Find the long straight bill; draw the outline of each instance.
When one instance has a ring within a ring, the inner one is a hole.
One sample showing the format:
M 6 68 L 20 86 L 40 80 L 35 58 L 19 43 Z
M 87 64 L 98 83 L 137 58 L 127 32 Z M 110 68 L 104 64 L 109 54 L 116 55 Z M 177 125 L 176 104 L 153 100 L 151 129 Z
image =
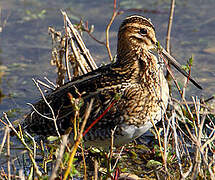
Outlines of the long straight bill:
M 198 84 L 200 83 L 198 83 L 191 77 L 192 76 L 188 74 L 182 67 L 175 59 L 175 58 L 172 57 L 164 48 L 160 46 L 161 51 L 160 51 L 164 57 L 165 57 L 170 61 L 171 65 L 172 65 L 181 73 L 186 77 L 189 78 L 189 79 L 197 88 L 202 89 L 202 87 Z

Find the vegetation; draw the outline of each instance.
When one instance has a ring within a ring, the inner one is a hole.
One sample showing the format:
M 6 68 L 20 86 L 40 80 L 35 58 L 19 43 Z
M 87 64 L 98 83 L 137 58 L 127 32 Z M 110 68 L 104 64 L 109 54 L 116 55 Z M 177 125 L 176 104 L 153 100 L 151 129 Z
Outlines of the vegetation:
M 151 136 L 147 137 L 146 146 L 139 142 L 144 139 L 139 139 L 129 144 L 118 149 L 112 146 L 108 152 L 94 148 L 86 149 L 82 140 L 83 134 L 85 133 L 84 128 L 92 106 L 92 102 L 87 106 L 85 118 L 79 121 L 83 121 L 80 128 L 78 117 L 72 130 L 75 135 L 75 143 L 69 143 L 69 135 L 65 135 L 61 137 L 51 137 L 45 139 L 34 137 L 26 132 L 22 132 L 21 126 L 16 130 L 5 112 L 1 120 L 5 127 L 4 135 L 0 147 L 0 155 L 5 158 L 5 163 L 0 172 L 0 178 L 11 179 L 31 179 L 35 178 L 44 179 L 64 179 L 71 178 L 75 179 L 82 178 L 87 179 L 91 178 L 96 179 L 170 179 L 215 179 L 215 114 L 213 102 L 214 97 L 204 100 L 194 96 L 189 102 L 185 98 L 186 86 L 190 78 L 186 79 L 182 90 L 174 77 L 172 77 L 181 98 L 177 99 L 171 96 L 171 101 L 167 112 L 161 122 L 151 130 Z M 102 42 L 96 39 L 93 35 L 93 28 L 82 22 L 74 26 L 70 21 L 65 12 L 62 11 L 64 19 L 65 33 L 61 33 L 50 27 L 49 31 L 52 38 L 52 59 L 51 64 L 57 67 L 57 74 L 56 85 L 46 78 L 46 83 L 39 80 L 33 80 L 45 101 L 45 98 L 41 86 L 51 89 L 64 85 L 64 81 L 71 80 L 73 76 L 79 76 L 81 71 L 85 73 L 97 68 L 89 52 L 86 48 L 78 32 L 86 32 L 95 40 L 106 47 L 111 61 L 113 60 L 109 46 L 109 29 L 116 16 L 122 13 L 117 8 L 116 0 L 114 3 L 114 7 L 112 16 L 106 30 L 106 41 Z M 24 147 L 16 150 L 16 155 L 11 154 L 11 149 L 15 146 L 10 142 L 11 138 L 11 130 L 20 144 Z M 71 95 L 71 101 L 78 116 L 79 111 L 81 104 L 81 94 L 78 99 L 74 99 Z M 187 65 L 183 66 L 190 73 L 193 60 L 191 57 Z M 41 12 L 41 19 L 45 12 Z M 27 13 L 32 18 L 37 18 Z M 166 38 L 169 42 L 170 37 Z M 112 138 L 112 144 L 113 144 L 114 138 Z

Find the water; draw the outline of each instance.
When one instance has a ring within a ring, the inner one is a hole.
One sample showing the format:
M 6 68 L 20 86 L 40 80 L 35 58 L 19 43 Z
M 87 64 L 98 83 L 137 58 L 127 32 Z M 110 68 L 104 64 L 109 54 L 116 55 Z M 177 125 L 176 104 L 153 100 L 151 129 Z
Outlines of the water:
M 47 1 L 37 0 L 28 1 L 22 0 L 1 0 L 0 5 L 1 11 L 0 24 L 2 32 L 0 33 L 0 113 L 9 111 L 10 119 L 14 120 L 21 117 L 30 108 L 25 104 L 28 102 L 35 102 L 39 99 L 40 95 L 36 87 L 33 85 L 32 78 L 36 78 L 43 79 L 46 75 L 50 80 L 55 81 L 56 76 L 55 67 L 50 66 L 51 52 L 51 39 L 48 33 L 48 27 L 52 26 L 59 30 L 63 30 L 63 19 L 59 9 L 66 10 L 73 23 L 77 23 L 81 18 L 90 24 L 95 26 L 94 36 L 100 40 L 104 41 L 104 30 L 109 21 L 112 14 L 113 2 L 106 0 L 97 1 L 85 0 L 66 0 L 62 1 L 46 0 Z M 177 2 L 174 17 L 171 41 L 171 46 L 172 54 L 184 64 L 193 54 L 194 58 L 194 64 L 192 70 L 192 74 L 204 88 L 203 92 L 190 85 L 188 89 L 188 96 L 195 95 L 209 97 L 215 93 L 215 65 L 214 61 L 215 49 L 215 18 L 214 14 L 215 0 L 202 1 L 204 0 L 182 0 Z M 112 54 L 116 53 L 116 34 L 120 23 L 125 16 L 132 14 L 139 14 L 150 18 L 155 26 L 157 33 L 157 38 L 164 46 L 168 19 L 170 0 L 146 0 L 142 1 L 134 0 L 125 0 L 120 2 L 120 7 L 125 13 L 117 17 L 111 28 L 110 38 Z M 103 62 L 108 63 L 108 56 L 105 48 L 84 34 L 84 38 L 86 43 L 97 63 L 99 65 Z M 134 11 L 125 11 L 130 8 Z M 1 129 L 4 126 L 0 125 Z

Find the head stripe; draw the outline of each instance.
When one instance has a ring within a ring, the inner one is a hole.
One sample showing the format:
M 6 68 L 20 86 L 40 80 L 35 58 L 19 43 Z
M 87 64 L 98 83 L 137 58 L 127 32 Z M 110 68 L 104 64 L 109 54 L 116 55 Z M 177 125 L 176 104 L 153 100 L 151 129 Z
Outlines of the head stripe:
M 133 16 L 128 16 L 122 23 L 120 27 L 120 29 L 121 29 L 128 24 L 132 23 L 136 23 L 148 26 L 154 29 L 155 30 L 154 26 L 153 25 L 150 20 L 144 17 L 137 15 L 131 15 Z

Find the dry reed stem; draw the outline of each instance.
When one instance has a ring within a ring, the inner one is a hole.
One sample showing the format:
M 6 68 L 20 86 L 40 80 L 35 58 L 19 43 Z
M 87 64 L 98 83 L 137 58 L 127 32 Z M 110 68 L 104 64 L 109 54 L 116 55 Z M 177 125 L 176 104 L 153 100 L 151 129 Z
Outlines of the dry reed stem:
M 70 44 L 71 42 L 71 47 L 73 51 L 76 61 L 78 64 L 83 74 L 86 74 L 88 72 L 88 68 L 85 67 L 83 63 L 80 63 L 84 61 L 80 59 L 82 58 L 81 57 L 79 51 L 78 53 L 78 48 L 76 47 L 74 42 L 72 38 L 71 41 Z
M 195 117 L 196 117 L 193 121 L 194 131 L 192 135 L 194 139 L 194 140 L 191 138 L 189 139 L 193 144 L 195 148 L 194 150 L 195 154 L 193 158 L 193 164 L 191 159 L 189 156 L 189 152 L 187 149 L 189 160 L 190 166 L 187 172 L 183 174 L 183 172 L 180 162 L 178 161 L 180 171 L 182 179 L 184 179 L 190 175 L 192 180 L 193 179 L 197 178 L 197 174 L 199 176 L 203 175 L 202 169 L 203 171 L 208 170 L 212 178 L 214 175 L 213 171 L 211 171 L 211 167 L 209 161 L 211 162 L 211 154 L 209 157 L 208 153 L 209 149 L 209 144 L 210 144 L 215 140 L 215 136 L 213 130 L 211 133 L 208 137 L 208 138 L 205 142 L 201 139 L 206 135 L 202 134 L 204 133 L 204 128 L 203 128 L 205 125 L 206 115 L 200 116 L 200 112 L 201 106 L 200 100 L 196 97 L 197 98 L 193 98 L 194 109 Z M 178 138 L 176 133 L 174 135 L 175 139 Z M 179 156 L 176 152 L 177 158 L 180 158 L 180 154 Z M 177 144 L 176 142 L 176 150 L 178 149 Z M 186 141 L 182 144 L 186 145 Z M 177 131 L 173 128 L 174 132 L 176 132 Z M 205 107 L 205 108 L 207 112 L 207 107 Z M 184 119 L 184 117 L 181 118 Z M 182 140 L 184 140 L 183 137 Z
M 115 127 L 112 131 L 111 129 L 111 140 L 110 144 L 111 144 L 110 148 L 109 157 L 111 159 L 113 155 L 114 139 L 114 135 L 117 127 L 116 125 Z
M 65 55 L 64 53 L 65 59 L 66 70 L 68 78 L 68 79 L 70 82 L 72 78 L 70 73 L 69 62 L 69 57 L 68 59 L 69 53 L 69 49 L 68 45 L 69 47 L 68 38 L 68 26 L 67 25 L 65 15 L 64 17 L 64 24 L 66 37 L 65 42 Z
M 180 88 L 175 77 L 174 76 L 174 75 L 171 70 L 169 66 L 164 57 L 160 54 L 159 54 L 163 60 L 166 66 L 168 71 L 173 79 L 176 86 L 178 90 L 179 94 L 180 94 L 183 101 L 183 103 L 184 103 L 188 113 L 189 113 L 190 119 L 193 119 L 193 115 L 187 103 L 186 102 L 185 97 L 184 99 L 183 93 Z M 193 139 L 194 141 L 194 138 L 192 134 L 190 133 L 189 132 L 190 135 Z M 189 129 L 188 127 L 187 131 Z
M 65 74 L 66 72 L 65 67 L 63 63 L 63 59 L 65 52 L 65 38 L 62 38 L 60 32 L 56 32 L 52 27 L 49 27 L 48 30 L 51 35 L 52 39 L 52 60 L 54 60 L 56 68 L 57 68 L 57 75 L 56 82 L 57 86 L 62 86 L 64 84 Z
M 68 17 L 66 13 L 66 12 L 61 10 L 62 15 L 63 15 L 66 20 L 66 21 L 68 24 L 69 29 L 71 32 L 83 55 L 85 59 L 91 70 L 93 70 L 97 69 L 97 66 L 94 61 L 89 51 L 86 47 L 82 39 L 77 30 L 76 30 L 71 22 Z
M 214 161 L 215 163 L 215 159 L 213 156 L 213 158 L 209 164 L 208 163 L 208 168 L 211 178 L 211 179 L 215 179 L 215 168 Z M 213 169 L 212 167 L 213 164 Z
M 77 140 L 76 140 L 74 145 L 73 146 L 69 161 L 68 162 L 68 166 L 63 178 L 63 180 L 66 180 L 70 172 L 74 158 L 75 155 L 78 147 L 83 137 L 83 134 L 84 128 L 86 124 L 88 118 L 90 114 L 93 104 L 94 99 L 91 99 L 90 103 L 86 109 L 85 117 L 84 118 L 81 128 L 80 132 L 79 132 Z
M 23 170 L 24 169 L 20 169 L 18 173 L 19 175 L 19 180 L 25 180 L 25 176 Z
M 191 138 L 194 142 L 195 143 L 197 143 L 196 141 L 198 141 L 198 144 L 200 143 L 201 135 L 203 134 L 201 134 L 204 122 L 202 120 L 200 131 L 198 131 L 200 133 L 198 137 L 197 134 L 197 129 L 195 123 L 195 121 L 189 107 L 186 102 L 185 97 L 185 89 L 187 85 L 190 75 L 190 69 L 189 71 L 189 75 L 185 84 L 183 92 L 180 89 L 175 78 L 174 79 L 173 74 L 171 71 L 169 61 L 168 64 L 164 61 L 168 70 L 166 76 L 169 81 L 170 77 L 171 75 L 173 79 L 180 94 L 182 99 L 185 104 L 187 110 L 191 118 L 191 121 L 192 119 L 194 124 L 196 135 L 196 137 L 192 135 L 192 134 L 185 121 L 184 120 L 185 126 Z M 176 130 L 175 123 L 173 122 L 173 129 L 175 140 L 175 144 L 176 154 L 178 161 L 179 168 L 182 179 L 184 179 L 190 174 L 193 169 L 193 165 L 191 162 L 191 165 L 189 169 L 186 173 L 184 173 L 182 167 L 181 160 L 178 148 L 177 135 Z M 170 52 L 170 38 L 172 23 L 174 10 L 175 0 L 172 0 L 171 2 L 171 6 L 169 20 L 167 33 L 166 40 L 166 49 L 169 54 Z M 199 114 L 199 108 L 197 109 L 196 105 L 195 107 L 197 118 L 198 123 L 200 119 Z M 175 113 L 174 112 L 172 119 L 172 122 L 176 118 L 174 117 Z M 192 176 L 193 178 L 195 177 L 193 172 Z M 197 159 L 195 160 L 197 161 L 199 156 L 196 156 Z M 172 87 L 170 86 L 170 82 L 168 81 L 169 86 Z M 200 163 L 198 163 L 198 168 L 200 165 Z M 198 152 L 195 153 L 199 154 Z M 199 136 L 198 140 L 197 139 Z M 170 91 L 171 89 L 170 87 Z M 171 94 L 171 90 L 170 92 Z M 200 105 L 199 106 L 200 108 Z M 164 154 L 165 156 L 165 153 Z M 197 169 L 197 166 L 196 167 Z M 195 167 L 194 168 L 195 170 Z M 166 168 L 165 169 L 166 171 Z
M 10 127 L 6 126 L 7 136 L 7 166 L 8 176 L 8 180 L 11 180 L 11 172 L 10 157 L 10 135 L 9 128 Z
M 36 143 L 34 139 L 29 133 L 25 132 L 28 137 L 30 137 L 31 141 L 32 139 L 33 145 L 33 151 L 32 158 L 35 159 L 36 159 Z M 32 169 L 33 171 L 33 175 L 34 173 L 34 168 L 36 167 L 37 168 L 37 166 L 33 166 Z M 36 171 L 40 170 L 38 169 L 36 169 Z M 31 174 L 30 172 L 29 177 Z M 34 175 L 33 176 L 34 178 Z
M 8 127 L 6 123 L 6 128 L 4 132 L 4 136 L 2 140 L 2 142 L 0 148 L 0 156 L 1 154 L 3 149 L 7 138 L 7 135 L 8 131 L 7 133 Z
M 123 151 L 125 146 L 122 146 L 120 151 L 118 155 L 114 165 L 112 169 L 112 172 L 116 167 L 118 162 L 121 157 L 121 155 Z
M 62 12 L 63 15 L 65 20 L 66 32 L 66 38 L 67 36 L 69 40 L 70 38 L 70 42 L 69 44 L 73 53 L 75 57 L 75 60 L 82 72 L 82 74 L 86 74 L 86 73 L 98 68 L 91 56 L 88 49 L 86 49 L 86 47 L 79 33 L 74 27 L 73 25 L 69 20 L 65 12 Z M 78 46 L 77 48 L 75 44 L 75 42 Z M 74 74 L 75 76 L 75 71 Z
M 61 49 L 58 54 L 60 56 L 56 58 L 55 63 L 56 61 L 56 65 L 58 72 L 57 70 L 57 75 L 56 84 L 60 87 L 61 85 L 62 87 L 64 83 L 65 73 L 65 68 L 63 62 L 62 58 L 63 59 L 64 50 L 62 49 Z
M 181 159 L 180 155 L 181 157 L 179 150 L 180 152 L 178 142 L 178 136 L 176 130 L 176 125 L 175 127 L 176 122 L 175 120 L 176 116 L 175 118 L 176 113 L 174 109 L 172 112 L 172 118 L 171 116 L 172 122 L 172 127 L 174 135 L 173 138 L 174 136 L 175 143 L 176 155 L 178 162 L 180 173 L 182 177 L 182 179 L 184 179 L 191 173 L 193 166 L 192 162 L 187 172 L 185 174 L 183 171 L 181 160 Z
M 167 174 L 168 175 L 169 174 L 168 171 L 166 159 L 164 154 L 163 149 L 161 138 L 160 133 L 161 133 L 157 128 L 153 120 L 151 118 L 151 122 L 155 130 L 157 136 L 159 147 L 159 148 L 161 155 L 164 167 Z
M 35 160 L 32 155 L 33 155 L 33 151 L 31 149 L 26 143 L 20 130 L 19 134 L 15 128 L 14 128 L 12 124 L 9 120 L 6 113 L 2 113 L 4 114 L 4 118 L 5 118 L 8 124 L 8 126 L 11 130 L 12 128 L 12 130 L 16 136 L 20 141 L 26 149 L 27 150 L 32 163 L 33 164 L 36 171 L 35 171 L 36 173 L 39 177 L 42 176 L 42 173 L 40 172 Z
M 62 141 L 60 145 L 59 151 L 57 155 L 57 159 L 53 170 L 52 171 L 51 175 L 49 179 L 50 180 L 55 180 L 53 179 L 57 178 L 57 172 L 60 166 L 60 164 L 62 161 L 63 155 L 65 150 L 66 144 L 67 146 L 68 138 L 69 134 L 64 135 L 62 137 Z
M 81 147 L 81 152 L 84 166 L 84 180 L 87 180 L 87 168 L 85 158 L 83 145 L 84 144 L 80 143 Z
M 159 76 L 160 80 L 159 79 L 160 83 L 160 95 L 157 95 L 158 98 L 157 101 L 160 102 L 159 104 L 161 108 L 161 114 L 163 114 L 162 118 L 161 119 L 163 127 L 164 137 L 163 146 L 162 146 L 164 150 L 163 151 L 163 157 L 164 155 L 163 160 L 165 161 L 163 161 L 166 172 L 169 177 L 169 175 L 167 167 L 167 162 L 168 150 L 167 145 L 168 147 L 168 139 L 170 126 L 170 122 L 168 118 L 167 113 L 166 114 L 167 110 L 166 111 L 165 106 L 161 98 L 163 95 L 161 90 L 162 90 L 161 84 L 163 84 L 161 79 L 160 76 Z M 165 124 L 165 120 L 168 121 L 167 128 L 166 128 Z M 164 72 L 161 70 L 163 69 L 159 68 L 159 74 L 160 75 L 160 71 Z M 157 134 L 157 136 L 160 136 L 160 134 Z M 158 132 L 157 130 L 156 132 Z
M 43 142 L 43 140 L 40 141 L 41 152 L 42 150 L 43 161 L 42 166 L 45 173 L 47 173 L 47 169 L 46 162 L 47 157 L 45 155 L 45 150 Z
M 114 126 L 116 127 L 112 130 L 111 131 L 110 147 L 109 154 L 108 152 L 107 159 L 107 172 L 109 176 L 112 170 L 111 165 L 111 163 L 113 154 L 114 140 L 114 134 L 116 130 L 117 126 Z
M 98 180 L 98 162 L 96 158 L 94 160 L 94 180 Z
M 162 117 L 161 121 L 162 119 L 163 129 L 164 135 L 163 146 L 164 150 L 162 151 L 165 153 L 163 153 L 165 161 L 164 162 L 164 166 L 166 170 L 166 172 L 168 175 L 169 177 L 169 174 L 167 166 L 168 150 L 168 139 L 170 126 L 170 122 L 168 118 L 165 117 Z M 164 118 L 166 119 L 167 122 L 168 120 L 167 129 L 164 122 Z M 165 115 L 166 117 L 166 113 L 165 111 Z

